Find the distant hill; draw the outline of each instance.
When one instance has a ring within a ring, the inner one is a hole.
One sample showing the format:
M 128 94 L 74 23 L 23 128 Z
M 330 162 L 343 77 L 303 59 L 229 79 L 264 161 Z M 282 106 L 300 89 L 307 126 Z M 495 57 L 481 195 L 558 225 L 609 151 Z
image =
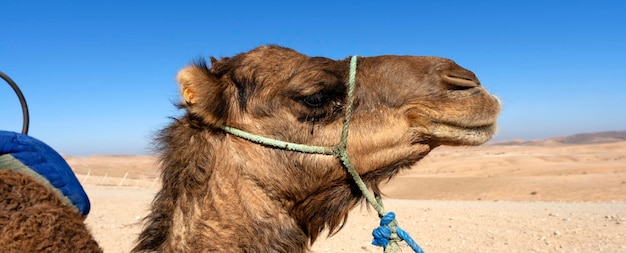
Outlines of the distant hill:
M 588 133 L 584 133 L 567 136 L 553 137 L 553 138 L 538 140 L 530 140 L 530 141 L 518 139 L 509 140 L 490 143 L 488 145 L 510 146 L 511 145 L 552 145 L 567 144 L 571 145 L 592 144 L 610 143 L 617 142 L 626 141 L 626 131 L 606 131 L 604 132 Z

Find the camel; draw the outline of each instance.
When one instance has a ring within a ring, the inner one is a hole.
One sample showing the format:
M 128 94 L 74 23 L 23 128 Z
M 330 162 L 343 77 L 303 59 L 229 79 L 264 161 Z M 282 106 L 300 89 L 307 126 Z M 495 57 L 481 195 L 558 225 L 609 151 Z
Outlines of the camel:
M 330 235 L 339 231 L 348 217 L 349 211 L 362 202 L 363 196 L 338 159 L 331 156 L 295 152 L 252 142 L 224 131 L 225 126 L 234 128 L 257 135 L 287 142 L 320 146 L 332 146 L 341 138 L 345 113 L 350 59 L 336 60 L 320 57 L 310 57 L 288 48 L 269 44 L 231 57 L 218 59 L 211 57 L 210 64 L 201 60 L 181 70 L 177 78 L 183 98 L 179 106 L 185 112 L 159 133 L 157 148 L 160 153 L 162 187 L 155 197 L 133 252 L 306 252 L 324 230 Z M 346 150 L 356 170 L 371 191 L 380 195 L 379 185 L 403 170 L 408 169 L 439 145 L 479 145 L 489 140 L 497 131 L 496 120 L 501 107 L 498 99 L 486 91 L 474 74 L 450 60 L 436 57 L 388 56 L 358 57 L 353 108 Z
M 81 215 L 75 210 L 62 203 L 55 193 L 27 175 L 7 169 L 0 171 L 0 191 L 3 201 L 0 212 L 0 249 L 5 252 L 103 252 L 92 236 L 84 222 L 85 216 Z
M 0 248 L 2 252 L 103 252 L 92 236 L 84 221 L 90 209 L 90 204 L 86 194 L 69 166 L 59 154 L 44 143 L 29 136 L 0 130 Z

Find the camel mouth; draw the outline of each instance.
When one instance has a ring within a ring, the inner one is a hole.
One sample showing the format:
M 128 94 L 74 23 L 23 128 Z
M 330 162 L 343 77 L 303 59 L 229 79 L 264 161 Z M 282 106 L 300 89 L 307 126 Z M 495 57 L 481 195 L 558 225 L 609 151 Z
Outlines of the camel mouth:
M 424 106 L 423 102 L 415 106 L 411 106 L 407 113 L 410 124 L 418 133 L 424 135 L 423 140 L 433 145 L 443 145 L 458 146 L 462 145 L 473 146 L 480 145 L 488 141 L 496 134 L 498 127 L 496 121 L 501 109 L 501 102 L 497 97 L 487 93 L 483 89 L 477 96 L 469 95 L 470 99 L 455 103 L 447 103 L 443 106 L 437 108 Z M 462 79 L 454 79 L 459 87 Z M 469 83 L 463 83 L 463 85 L 472 85 Z
M 483 144 L 492 138 L 497 132 L 498 128 L 496 120 L 497 113 L 488 113 L 473 115 L 470 116 L 466 114 L 459 117 L 454 117 L 446 119 L 432 117 L 428 117 L 421 109 L 419 114 L 413 115 L 410 119 L 412 131 L 415 131 L 416 136 L 421 136 L 414 141 L 417 143 L 427 143 L 436 146 L 442 145 L 455 146 L 467 145 L 468 146 L 475 146 Z
M 495 122 L 477 124 L 473 125 L 450 123 L 434 122 L 428 127 L 432 141 L 434 141 L 439 144 L 453 146 L 465 145 L 472 146 L 480 145 L 488 141 L 496 134 L 498 127 Z

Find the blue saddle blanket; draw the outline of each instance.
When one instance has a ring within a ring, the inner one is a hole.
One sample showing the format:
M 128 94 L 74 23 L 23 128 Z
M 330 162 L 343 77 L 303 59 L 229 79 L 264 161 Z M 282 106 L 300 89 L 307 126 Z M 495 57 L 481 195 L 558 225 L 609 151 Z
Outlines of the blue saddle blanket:
M 0 169 L 10 169 L 27 174 L 57 193 L 62 202 L 74 207 L 83 215 L 88 215 L 90 208 L 90 203 L 87 195 L 82 186 L 69 166 L 62 156 L 49 146 L 41 141 L 29 136 L 17 133 L 5 131 L 0 131 Z

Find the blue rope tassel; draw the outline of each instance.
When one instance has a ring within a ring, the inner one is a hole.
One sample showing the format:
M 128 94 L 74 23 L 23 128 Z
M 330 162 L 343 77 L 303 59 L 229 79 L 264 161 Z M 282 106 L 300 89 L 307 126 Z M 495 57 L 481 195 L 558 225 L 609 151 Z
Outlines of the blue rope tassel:
M 388 225 L 395 220 L 395 215 L 393 212 L 389 212 L 381 218 L 380 225 L 379 227 L 373 230 L 372 234 L 374 238 L 371 244 L 382 247 L 386 247 L 390 240 L 392 233 L 392 228 Z M 412 239 L 408 233 L 397 226 L 394 226 L 397 234 L 399 238 L 405 241 L 411 248 L 415 253 L 424 253 L 421 247 Z

